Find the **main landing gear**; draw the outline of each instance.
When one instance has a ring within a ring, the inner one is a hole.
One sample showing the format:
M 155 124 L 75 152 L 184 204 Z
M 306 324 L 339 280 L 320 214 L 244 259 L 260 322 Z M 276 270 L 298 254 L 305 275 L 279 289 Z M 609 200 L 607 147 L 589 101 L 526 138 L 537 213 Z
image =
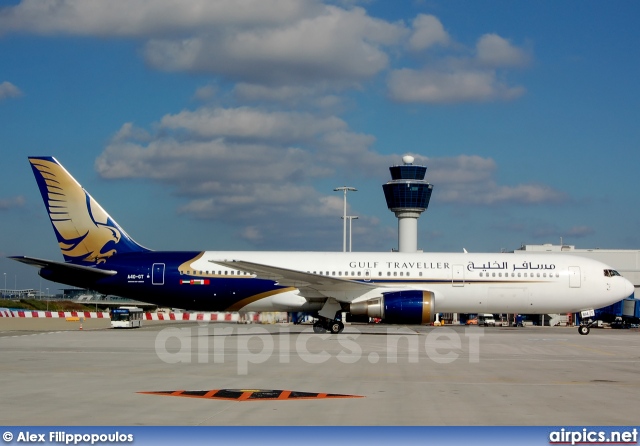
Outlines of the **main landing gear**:
M 320 316 L 318 320 L 314 323 L 313 328 L 315 333 L 324 333 L 328 331 L 333 334 L 341 333 L 344 329 L 344 325 L 341 321 L 333 319 L 328 319 Z

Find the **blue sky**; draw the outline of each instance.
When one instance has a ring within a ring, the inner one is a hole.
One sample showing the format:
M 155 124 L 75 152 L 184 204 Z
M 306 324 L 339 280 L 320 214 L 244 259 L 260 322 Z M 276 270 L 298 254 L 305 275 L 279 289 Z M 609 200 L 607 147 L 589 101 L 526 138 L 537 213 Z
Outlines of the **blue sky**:
M 385 205 L 381 185 L 389 179 L 388 167 L 408 152 L 428 168 L 426 179 L 435 185 L 430 207 L 419 221 L 419 247 L 427 251 L 509 251 L 525 243 L 568 243 L 584 248 L 640 248 L 640 208 L 635 187 L 639 154 L 640 54 L 639 3 L 631 1 L 389 1 L 251 0 L 225 1 L 189 0 L 125 1 L 0 2 L 0 143 L 3 169 L 0 178 L 0 272 L 7 274 L 8 287 L 57 289 L 59 285 L 40 282 L 35 270 L 5 259 L 9 254 L 62 259 L 27 161 L 29 155 L 54 155 L 137 242 L 156 250 L 342 250 L 342 195 L 332 189 L 346 184 L 360 189 L 349 195 L 349 214 L 354 215 L 353 251 L 387 251 L 397 246 L 397 222 Z

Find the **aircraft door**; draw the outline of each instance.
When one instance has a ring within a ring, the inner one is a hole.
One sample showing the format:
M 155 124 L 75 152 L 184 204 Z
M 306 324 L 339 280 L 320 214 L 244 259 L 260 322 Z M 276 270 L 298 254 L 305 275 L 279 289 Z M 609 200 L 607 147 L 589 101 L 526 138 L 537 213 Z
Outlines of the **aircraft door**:
M 152 284 L 155 285 L 164 285 L 164 280 L 165 264 L 163 263 L 154 263 L 152 269 Z
M 464 265 L 456 264 L 454 264 L 452 269 L 452 286 L 457 287 L 464 287 L 465 283 L 464 282 Z
M 569 269 L 569 286 L 572 288 L 577 288 L 581 287 L 581 278 L 580 267 L 576 266 L 570 266 Z
M 365 277 L 364 281 L 366 282 L 370 282 L 371 280 L 371 271 L 370 269 L 366 269 L 365 272 Z

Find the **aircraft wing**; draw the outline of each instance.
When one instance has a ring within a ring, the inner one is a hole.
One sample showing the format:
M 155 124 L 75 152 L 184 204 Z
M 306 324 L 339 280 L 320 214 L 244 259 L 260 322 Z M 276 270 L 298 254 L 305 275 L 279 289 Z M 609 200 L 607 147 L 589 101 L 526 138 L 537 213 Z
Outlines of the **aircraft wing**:
M 256 275 L 258 278 L 275 281 L 278 285 L 295 287 L 299 289 L 300 293 L 303 297 L 332 297 L 339 301 L 349 302 L 362 295 L 379 287 L 377 285 L 365 282 L 332 277 L 283 268 L 275 266 L 238 260 L 212 260 L 210 262 Z
M 96 279 L 102 277 L 117 275 L 117 271 L 109 270 L 105 270 L 74 264 L 47 260 L 24 256 L 13 256 L 9 258 L 17 261 L 23 263 L 40 268 L 44 268 L 55 271 L 64 272 L 74 272 L 82 274 L 85 276 L 94 276 Z

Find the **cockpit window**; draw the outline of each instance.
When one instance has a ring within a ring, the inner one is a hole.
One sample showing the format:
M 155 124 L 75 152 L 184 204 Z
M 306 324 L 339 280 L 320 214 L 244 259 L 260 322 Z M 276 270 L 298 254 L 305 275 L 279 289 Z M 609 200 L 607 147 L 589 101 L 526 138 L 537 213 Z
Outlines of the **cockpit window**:
M 605 269 L 604 271 L 604 275 L 607 277 L 622 276 L 615 270 L 609 269 Z

